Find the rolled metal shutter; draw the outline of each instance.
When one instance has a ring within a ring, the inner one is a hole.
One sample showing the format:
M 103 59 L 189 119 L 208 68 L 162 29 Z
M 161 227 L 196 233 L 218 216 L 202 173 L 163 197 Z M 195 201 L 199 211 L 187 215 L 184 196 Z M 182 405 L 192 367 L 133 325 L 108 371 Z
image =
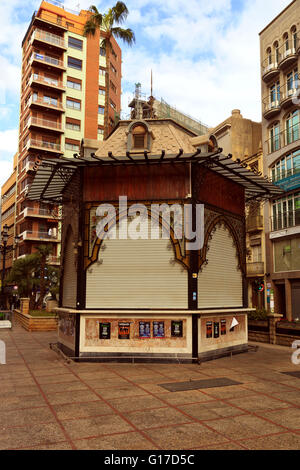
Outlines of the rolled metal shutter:
M 77 272 L 75 264 L 75 259 L 73 243 L 74 238 L 72 230 L 70 230 L 67 236 L 65 250 L 64 270 L 63 279 L 63 307 L 76 308 L 77 294 Z
M 150 239 L 104 240 L 104 248 L 99 249 L 99 260 L 87 270 L 86 301 L 86 308 L 188 308 L 188 273 L 174 258 L 174 253 L 170 240 L 159 239 L 155 240 Z
M 204 266 L 202 271 L 199 275 L 198 280 L 198 308 L 204 308 L 235 307 L 243 307 L 243 282 L 241 270 L 238 267 L 238 263 L 237 250 L 233 239 L 228 229 L 223 226 L 217 228 L 210 243 L 210 248 L 207 254 L 208 264 Z

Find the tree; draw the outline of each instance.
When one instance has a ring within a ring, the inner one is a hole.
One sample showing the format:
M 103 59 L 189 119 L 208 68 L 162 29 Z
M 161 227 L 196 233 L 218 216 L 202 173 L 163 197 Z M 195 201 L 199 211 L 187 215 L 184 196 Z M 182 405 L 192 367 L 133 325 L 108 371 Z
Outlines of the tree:
M 37 284 L 37 280 L 34 276 L 36 270 L 38 269 L 39 261 L 36 255 L 32 254 L 33 255 L 27 255 L 26 257 L 18 259 L 14 262 L 12 268 L 9 273 L 6 279 L 6 283 L 13 283 L 18 286 L 18 290 L 20 297 L 25 297 L 32 298 L 32 293 L 34 289 Z
M 52 248 L 49 244 L 47 245 L 39 245 L 35 248 L 37 249 L 36 256 L 38 257 L 39 263 L 39 267 L 40 289 L 40 296 L 37 302 L 37 307 L 40 308 L 42 307 L 43 300 L 46 294 L 46 270 L 47 260 L 49 256 L 52 252 Z
M 105 92 L 104 128 L 104 138 L 107 138 L 109 129 L 109 98 L 110 76 L 110 56 L 112 49 L 111 38 L 114 37 L 121 40 L 128 45 L 131 46 L 135 43 L 135 36 L 133 31 L 129 28 L 125 29 L 119 26 L 124 23 L 129 13 L 129 12 L 124 2 L 118 1 L 115 6 L 109 9 L 108 12 L 102 15 L 94 5 L 89 8 L 91 15 L 84 25 L 84 36 L 94 36 L 99 29 L 100 33 L 100 39 L 103 35 L 101 46 L 105 48 L 106 54 Z

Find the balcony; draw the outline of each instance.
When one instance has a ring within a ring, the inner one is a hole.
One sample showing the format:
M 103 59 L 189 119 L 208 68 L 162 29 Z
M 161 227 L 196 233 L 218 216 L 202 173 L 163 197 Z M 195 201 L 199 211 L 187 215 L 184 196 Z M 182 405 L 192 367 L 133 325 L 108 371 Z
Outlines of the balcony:
M 46 219 L 58 220 L 60 216 L 53 211 L 51 211 L 48 209 L 44 209 L 38 208 L 26 207 L 20 214 L 21 216 L 22 214 L 24 218 L 27 217 L 48 218 Z
M 66 71 L 66 68 L 63 61 L 54 57 L 43 55 L 44 54 L 33 53 L 30 59 L 29 63 L 32 65 L 41 65 L 45 66 L 49 69 L 53 69 L 56 71 Z
M 49 111 L 49 110 L 58 112 L 63 113 L 65 112 L 62 102 L 52 98 L 45 97 L 41 98 L 37 98 L 32 95 L 29 100 L 28 103 L 29 108 L 41 109 L 44 111 Z
M 33 24 L 36 26 L 40 27 L 44 27 L 46 26 L 50 28 L 55 32 L 64 32 L 68 30 L 67 23 L 66 25 L 66 21 L 64 18 L 58 17 L 54 14 L 46 12 L 47 11 L 41 11 L 41 16 L 37 16 L 35 11 L 35 13 L 33 17 Z
M 281 107 L 280 106 L 280 99 L 278 94 L 277 99 L 271 100 L 271 96 L 269 96 L 263 100 L 263 115 L 265 119 L 270 119 L 280 112 Z
M 264 276 L 264 262 L 254 262 L 250 263 L 247 263 L 247 277 L 260 276 Z
M 295 62 L 296 62 L 298 56 L 297 52 L 299 48 L 299 40 L 300 39 L 296 38 L 292 41 L 289 42 L 291 42 L 290 47 L 285 44 L 280 47 L 279 50 L 279 62 L 278 64 L 280 69 L 284 69 L 290 66 Z
M 268 149 L 268 154 L 275 152 L 284 148 L 284 147 L 289 145 L 300 140 L 300 123 L 296 123 L 296 124 L 290 127 L 285 129 L 273 137 L 271 138 L 266 141 Z
M 47 263 L 51 265 L 54 265 L 59 266 L 60 264 L 60 257 L 51 255 L 48 258 Z
M 285 83 L 280 89 L 280 103 L 282 107 L 282 108 L 286 108 L 293 104 L 294 100 L 298 100 L 299 89 L 295 86 L 298 84 L 293 82 L 295 81 L 289 83 Z
M 52 90 L 65 92 L 66 88 L 63 82 L 57 79 L 49 78 L 40 75 L 34 74 L 33 73 L 29 81 L 29 85 L 32 87 L 35 86 L 40 86 L 48 90 Z
M 28 122 L 28 127 L 31 128 L 36 128 L 49 130 L 60 133 L 64 133 L 64 131 L 63 127 L 61 123 L 55 121 L 51 121 L 38 118 L 31 116 Z
M 266 82 L 270 81 L 270 80 L 275 78 L 279 73 L 278 59 L 278 55 L 274 54 L 275 55 L 271 55 L 266 59 L 262 62 L 262 79 Z
M 276 231 L 290 228 L 298 226 L 300 226 L 300 209 L 297 210 L 283 213 L 279 213 L 277 217 L 271 217 L 271 230 L 272 232 Z
M 29 241 L 41 241 L 48 242 L 46 241 L 53 242 L 60 242 L 60 239 L 58 234 L 57 233 L 53 233 L 36 231 L 25 231 L 19 235 L 23 238 L 21 239 L 24 241 L 30 240 Z
M 31 38 L 31 43 L 38 46 L 42 44 L 43 45 L 47 44 L 51 49 L 56 49 L 54 50 L 62 51 L 67 50 L 67 46 L 66 43 L 62 37 L 44 30 L 36 29 L 33 33 L 32 37 Z
M 256 215 L 254 216 L 248 216 L 246 220 L 246 230 L 247 232 L 251 232 L 262 231 L 264 227 L 263 215 Z
M 48 152 L 57 154 L 58 153 L 63 154 L 63 150 L 61 149 L 61 145 L 57 143 L 46 141 L 42 141 L 34 139 L 29 139 L 29 140 L 26 145 L 27 150 L 31 149 L 42 150 Z

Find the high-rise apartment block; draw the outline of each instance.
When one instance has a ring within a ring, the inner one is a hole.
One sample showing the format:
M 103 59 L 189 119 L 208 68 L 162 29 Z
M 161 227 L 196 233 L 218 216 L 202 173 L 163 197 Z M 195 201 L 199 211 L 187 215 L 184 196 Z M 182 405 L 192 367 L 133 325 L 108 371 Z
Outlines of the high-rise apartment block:
M 262 107 L 262 128 L 264 144 L 264 173 L 285 191 L 284 195 L 265 205 L 266 253 L 266 274 L 268 293 L 271 309 L 284 315 L 289 320 L 300 319 L 300 104 L 299 96 L 300 40 L 300 0 L 293 0 L 260 34 L 261 68 Z
M 34 13 L 22 44 L 22 71 L 17 180 L 16 215 L 16 234 L 21 235 L 17 256 L 23 256 L 32 252 L 37 243 L 51 243 L 53 248 L 53 262 L 58 263 L 60 235 L 59 224 L 59 212 L 51 200 L 47 203 L 40 204 L 27 201 L 26 196 L 38 160 L 61 157 L 68 158 L 79 152 L 82 139 L 103 140 L 105 125 L 109 133 L 113 129 L 121 107 L 121 50 L 114 38 L 111 39 L 110 63 L 106 65 L 106 54 L 102 42 L 105 32 L 98 32 L 93 36 L 85 37 L 82 30 L 90 12 L 84 11 L 78 13 L 65 9 L 58 1 L 42 2 L 38 11 Z M 109 105 L 108 122 L 104 123 L 105 97 L 105 74 L 109 68 Z

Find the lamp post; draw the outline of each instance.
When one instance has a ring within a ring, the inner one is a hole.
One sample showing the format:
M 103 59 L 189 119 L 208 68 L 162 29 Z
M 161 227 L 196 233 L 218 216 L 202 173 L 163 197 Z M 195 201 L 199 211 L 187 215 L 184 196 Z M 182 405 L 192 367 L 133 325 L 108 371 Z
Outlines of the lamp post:
M 2 236 L 0 247 L 0 252 L 2 255 L 2 263 L 1 284 L 1 306 L 2 308 L 6 308 L 6 302 L 4 288 L 5 268 L 6 256 L 9 251 L 11 251 L 15 250 L 17 245 L 19 241 L 19 236 L 16 236 L 14 240 L 14 245 L 12 246 L 8 246 L 9 230 L 9 228 L 7 224 L 3 225 Z

